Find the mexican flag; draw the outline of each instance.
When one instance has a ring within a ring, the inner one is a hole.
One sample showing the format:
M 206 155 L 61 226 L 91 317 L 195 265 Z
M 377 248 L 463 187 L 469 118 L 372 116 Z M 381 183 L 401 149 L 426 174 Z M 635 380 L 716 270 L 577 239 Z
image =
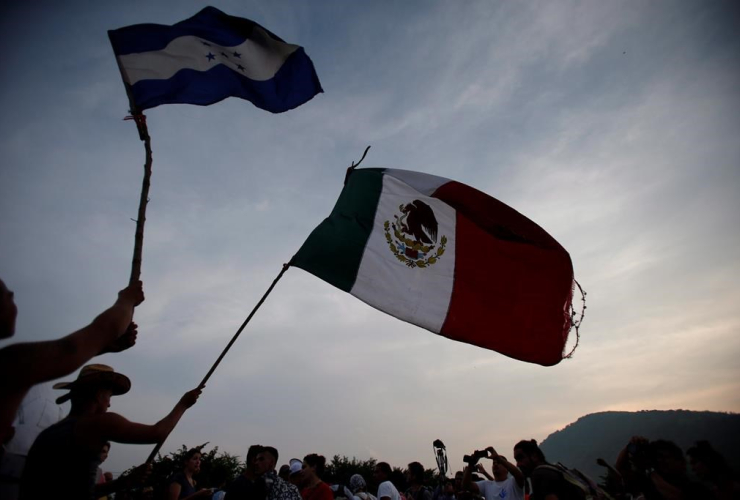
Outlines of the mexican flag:
M 369 168 L 351 170 L 333 211 L 312 233 L 292 260 L 291 265 L 301 268 L 388 314 L 451 339 L 494 350 L 513 358 L 547 366 L 556 364 L 561 360 L 571 324 L 570 309 L 573 287 L 573 267 L 568 252 L 542 228 L 509 206 L 469 186 L 441 177 L 406 170 Z

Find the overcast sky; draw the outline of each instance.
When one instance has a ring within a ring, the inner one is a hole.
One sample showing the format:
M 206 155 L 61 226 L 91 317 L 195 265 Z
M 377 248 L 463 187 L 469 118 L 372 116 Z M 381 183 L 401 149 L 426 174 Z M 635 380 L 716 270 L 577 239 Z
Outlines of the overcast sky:
M 380 459 L 402 467 L 414 459 L 431 468 L 433 439 L 446 442 L 453 471 L 461 467 L 461 455 L 490 444 L 511 458 L 511 446 L 522 437 L 541 440 L 584 414 L 609 410 L 678 409 L 740 412 L 740 229 L 740 10 L 735 2 L 676 2 L 298 1 L 214 1 L 226 13 L 255 20 L 289 42 L 305 46 L 326 91 L 298 109 L 275 116 L 236 98 L 208 107 L 169 104 L 146 112 L 155 157 L 145 236 L 142 277 L 147 299 L 136 311 L 140 339 L 133 350 L 96 359 L 131 377 L 132 391 L 113 400 L 111 411 L 150 424 L 168 413 L 184 392 L 196 386 L 267 287 L 316 225 L 328 215 L 342 187 L 345 169 L 372 144 L 363 166 L 416 170 L 462 181 L 504 201 L 541 225 L 571 253 L 577 278 L 588 292 L 588 311 L 575 357 L 548 369 L 440 337 L 387 316 L 297 268 L 289 270 L 165 444 L 164 451 L 206 442 L 243 457 L 250 443 L 272 444 L 281 451 L 281 462 L 313 452 Z M 81 327 L 112 303 L 129 276 L 144 153 L 133 123 L 124 120 L 128 101 L 105 31 L 137 23 L 173 24 L 193 15 L 205 5 L 194 1 L 65 2 L 35 1 L 0 7 L 0 40 L 3 56 L 0 83 L 0 276 L 16 294 L 19 318 L 14 342 L 56 338 Z M 144 461 L 152 447 L 115 445 L 104 468 L 117 473 Z M 43 398 L 57 396 L 47 387 L 34 392 Z

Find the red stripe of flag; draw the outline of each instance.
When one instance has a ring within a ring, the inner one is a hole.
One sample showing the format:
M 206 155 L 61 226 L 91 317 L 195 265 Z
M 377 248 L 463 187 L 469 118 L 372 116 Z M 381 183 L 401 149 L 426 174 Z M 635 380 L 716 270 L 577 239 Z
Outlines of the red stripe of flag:
M 570 325 L 569 311 L 572 294 L 573 272 L 570 257 L 561 245 L 536 224 L 505 204 L 473 188 L 457 182 L 451 182 L 439 188 L 433 196 L 444 201 L 457 210 L 455 281 L 447 317 L 440 333 L 449 338 L 495 350 L 510 357 L 547 366 L 556 364 L 561 360 Z

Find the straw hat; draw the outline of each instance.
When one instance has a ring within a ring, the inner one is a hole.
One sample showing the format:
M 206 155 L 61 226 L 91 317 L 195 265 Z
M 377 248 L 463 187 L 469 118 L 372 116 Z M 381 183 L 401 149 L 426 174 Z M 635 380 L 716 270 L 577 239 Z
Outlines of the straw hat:
M 69 390 L 70 392 L 56 399 L 56 404 L 61 404 L 71 399 L 73 391 L 88 388 L 94 388 L 107 387 L 112 389 L 114 395 L 121 395 L 126 393 L 130 390 L 131 384 L 130 379 L 121 373 L 117 373 L 109 366 L 101 364 L 91 364 L 83 367 L 78 374 L 77 379 L 71 382 L 61 382 L 54 384 L 53 389 L 65 390 Z

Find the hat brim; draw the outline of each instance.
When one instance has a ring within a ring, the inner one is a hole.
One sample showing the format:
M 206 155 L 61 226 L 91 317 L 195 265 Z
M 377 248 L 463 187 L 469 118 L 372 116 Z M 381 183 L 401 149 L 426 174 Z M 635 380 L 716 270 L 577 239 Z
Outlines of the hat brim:
M 61 404 L 71 399 L 73 393 L 77 390 L 87 389 L 92 388 L 107 387 L 111 389 L 114 396 L 125 394 L 130 390 L 131 382 L 129 378 L 121 373 L 111 372 L 97 372 L 71 382 L 60 382 L 53 385 L 53 389 L 66 390 L 71 391 L 56 399 L 56 404 Z

